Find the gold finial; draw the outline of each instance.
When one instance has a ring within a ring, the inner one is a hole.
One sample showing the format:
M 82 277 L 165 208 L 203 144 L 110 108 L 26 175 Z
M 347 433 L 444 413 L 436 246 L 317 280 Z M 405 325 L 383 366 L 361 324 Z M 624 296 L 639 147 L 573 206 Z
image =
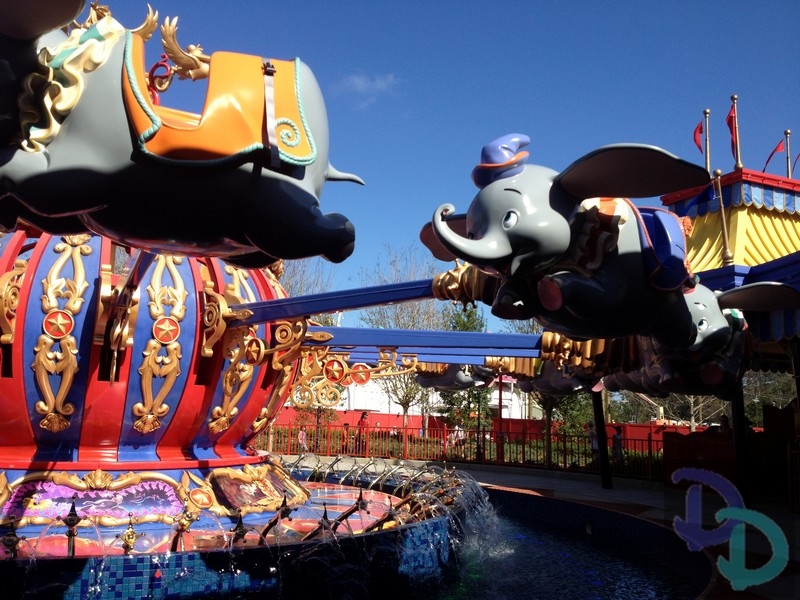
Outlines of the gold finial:
M 735 166 L 735 170 L 741 171 L 743 168 L 743 164 L 741 158 L 741 149 L 738 118 L 738 95 L 732 94 L 731 99 L 733 105 L 732 109 L 733 115 L 733 134 L 735 145 L 735 157 L 736 161 Z
M 181 49 L 177 39 L 177 17 L 171 19 L 167 17 L 161 27 L 162 44 L 167 55 L 176 65 L 176 73 L 179 79 L 190 79 L 194 81 L 208 78 L 210 67 L 210 56 L 205 54 L 202 47 L 198 44 L 188 45 L 185 50 Z

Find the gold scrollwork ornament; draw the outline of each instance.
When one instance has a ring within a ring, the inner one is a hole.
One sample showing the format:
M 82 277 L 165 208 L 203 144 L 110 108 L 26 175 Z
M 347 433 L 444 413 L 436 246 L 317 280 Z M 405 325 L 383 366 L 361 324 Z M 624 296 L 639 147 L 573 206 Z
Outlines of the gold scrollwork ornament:
M 254 338 L 254 333 L 252 329 L 243 327 L 230 330 L 226 335 L 229 363 L 223 374 L 222 386 L 223 394 L 223 400 L 221 405 L 212 408 L 211 419 L 208 426 L 210 431 L 215 434 L 221 433 L 229 428 L 232 421 L 239 412 L 237 405 L 249 387 L 255 372 L 254 366 L 247 361 L 247 347 L 250 340 Z
M 46 277 L 42 280 L 43 290 L 41 304 L 44 315 L 42 322 L 43 334 L 39 337 L 32 366 L 37 384 L 43 399 L 36 402 L 34 406 L 35 411 L 45 417 L 38 424 L 52 433 L 58 433 L 70 427 L 69 417 L 76 411 L 74 405 L 65 401 L 79 368 L 77 339 L 72 335 L 75 327 L 75 316 L 81 311 L 85 301 L 84 294 L 89 286 L 82 257 L 91 254 L 92 248 L 86 244 L 91 238 L 87 233 L 73 236 L 65 236 L 52 249 L 59 255 L 50 268 Z M 61 379 L 58 390 L 54 392 L 50 375 L 58 375 Z M 69 262 L 72 267 L 72 278 L 64 277 L 64 271 Z
M 15 334 L 16 312 L 20 298 L 20 290 L 27 267 L 27 261 L 21 259 L 17 259 L 12 270 L 0 276 L 0 343 L 7 344 L 13 343 Z

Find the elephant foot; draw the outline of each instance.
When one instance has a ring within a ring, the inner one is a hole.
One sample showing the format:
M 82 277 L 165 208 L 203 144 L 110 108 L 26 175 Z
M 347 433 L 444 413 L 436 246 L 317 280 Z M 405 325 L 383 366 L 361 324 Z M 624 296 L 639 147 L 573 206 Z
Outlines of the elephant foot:
M 336 213 L 325 215 L 317 215 L 311 220 L 304 220 L 296 216 L 279 226 L 269 227 L 262 224 L 269 221 L 268 217 L 262 219 L 254 219 L 246 225 L 245 233 L 248 241 L 263 254 L 273 257 L 269 262 L 279 259 L 294 260 L 320 256 L 334 263 L 341 263 L 352 254 L 355 244 L 355 227 L 345 216 Z M 232 259 L 239 260 L 239 256 Z
M 355 246 L 355 228 L 352 222 L 342 215 L 337 213 L 326 216 L 329 219 L 334 219 L 338 222 L 334 229 L 333 240 L 327 246 L 321 254 L 324 258 L 334 263 L 341 263 L 353 253 Z
M 351 242 L 339 248 L 337 252 L 329 252 L 323 255 L 323 257 L 331 262 L 336 263 L 340 263 L 352 255 L 355 247 L 355 242 Z

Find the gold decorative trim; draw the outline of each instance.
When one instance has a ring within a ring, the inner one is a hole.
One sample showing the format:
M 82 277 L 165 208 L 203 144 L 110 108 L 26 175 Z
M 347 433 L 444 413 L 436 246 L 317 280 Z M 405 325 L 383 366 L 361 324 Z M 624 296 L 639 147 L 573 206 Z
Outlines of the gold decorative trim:
M 42 400 L 37 401 L 34 406 L 36 412 L 44 416 L 38 425 L 53 433 L 61 432 L 70 426 L 69 418 L 75 411 L 74 405 L 65 401 L 79 367 L 77 341 L 72 334 L 75 327 L 75 316 L 80 312 L 85 301 L 84 294 L 89 286 L 82 257 L 91 254 L 92 248 L 86 244 L 92 237 L 87 234 L 64 236 L 61 242 L 55 245 L 53 250 L 60 255 L 51 267 L 42 283 L 44 292 L 41 298 L 42 310 L 45 314 L 42 323 L 43 334 L 39 337 L 32 366 Z M 49 375 L 60 375 L 61 381 L 58 390 L 54 393 Z M 72 266 L 73 278 L 69 279 L 63 276 L 64 268 L 69 262 Z
M 28 263 L 22 259 L 17 259 L 12 270 L 5 273 L 0 277 L 0 343 L 5 344 L 12 344 L 15 338 L 16 312 L 20 298 L 20 289 L 23 282 Z
M 211 433 L 218 434 L 228 429 L 232 421 L 239 412 L 237 405 L 247 390 L 254 376 L 254 366 L 246 360 L 247 348 L 247 342 L 255 336 L 254 329 L 241 327 L 229 330 L 226 335 L 226 354 L 229 358 L 229 363 L 223 374 L 222 382 L 223 398 L 222 404 L 213 408 L 208 426 Z
M 226 352 L 230 362 L 223 375 L 223 400 L 221 405 L 213 407 L 208 427 L 212 433 L 221 433 L 230 427 L 231 422 L 239 411 L 236 406 L 252 380 L 256 367 L 271 359 L 271 367 L 280 373 L 273 387 L 273 391 L 268 402 L 274 402 L 277 394 L 283 393 L 293 371 L 293 363 L 300 355 L 300 344 L 307 338 L 308 324 L 304 318 L 293 321 L 278 321 L 272 325 L 272 338 L 275 343 L 271 346 L 263 340 L 256 337 L 254 328 L 240 327 L 228 331 L 225 338 Z M 263 428 L 263 423 L 257 424 Z
M 595 339 L 583 341 L 576 341 L 557 333 L 551 332 L 543 332 L 541 340 L 541 350 L 540 355 L 541 359 L 553 361 L 559 369 L 565 369 L 569 367 L 579 367 L 583 369 L 591 370 L 595 364 L 595 357 L 601 355 L 606 347 L 606 339 Z
M 283 403 L 283 399 L 289 394 L 289 390 L 297 373 L 297 368 L 300 362 L 301 351 L 299 343 L 295 343 L 295 338 L 291 335 L 292 331 L 298 334 L 307 330 L 307 321 L 303 320 L 301 322 L 292 324 L 288 323 L 281 323 L 277 326 L 286 326 L 286 335 L 280 334 L 278 339 L 290 339 L 284 346 L 284 350 L 271 353 L 271 367 L 277 374 L 269 398 L 252 425 L 252 432 L 253 436 L 264 430 L 277 415 Z M 297 340 L 301 339 L 307 335 L 298 335 Z
M 175 381 L 180 374 L 181 345 L 177 342 L 166 345 L 166 356 L 161 355 L 162 346 L 156 339 L 151 339 L 143 353 L 145 358 L 139 369 L 143 398 L 143 402 L 136 403 L 132 410 L 137 419 L 132 426 L 142 434 L 150 433 L 161 427 L 160 419 L 166 416 L 171 408 L 162 402 L 173 386 Z M 156 396 L 153 396 L 154 379 L 163 378 L 164 380 Z
M 58 473 L 54 473 L 50 476 L 50 480 L 59 485 L 65 485 L 79 491 L 98 490 L 103 490 L 114 491 L 132 485 L 139 483 L 142 479 L 142 475 L 136 474 L 132 472 L 125 474 L 120 474 L 116 478 L 111 474 L 98 468 L 94 471 L 89 472 L 81 478 L 74 474 L 65 472 Z
M 538 370 L 542 360 L 537 358 L 503 357 L 493 356 L 484 358 L 484 366 L 498 372 L 504 373 L 518 377 L 534 377 Z
M 158 26 L 158 21 L 159 15 L 158 11 L 153 11 L 152 7 L 148 3 L 148 12 L 143 23 L 137 28 L 132 30 L 132 33 L 137 34 L 147 41 L 150 39 Z
M 442 300 L 449 300 L 462 303 L 464 307 L 477 301 L 491 305 L 495 296 L 498 280 L 488 275 L 475 266 L 457 261 L 455 268 L 435 276 L 433 280 L 432 289 L 435 298 Z
M 150 471 L 137 473 L 129 472 L 115 477 L 110 473 L 98 469 L 81 477 L 75 474 L 62 471 L 57 473 L 44 471 L 29 473 L 8 484 L 5 471 L 0 471 L 0 507 L 5 506 L 17 488 L 27 483 L 51 482 L 56 485 L 62 485 L 78 492 L 97 491 L 118 491 L 148 481 L 161 481 L 175 490 L 176 498 L 180 499 L 179 485 L 176 480 L 160 472 Z M 0 518 L 0 525 L 9 525 L 13 520 L 15 527 L 24 527 L 30 525 L 47 525 L 60 520 L 60 517 L 26 516 L 11 515 Z M 84 515 L 78 526 L 85 527 L 91 522 L 99 526 L 112 527 L 128 524 L 130 517 L 121 517 Z M 175 515 L 163 514 L 149 514 L 135 517 L 137 523 L 172 523 Z
M 350 365 L 349 353 L 330 353 L 328 346 L 303 346 L 301 350 L 301 355 L 297 377 L 291 389 L 290 398 L 294 405 L 301 408 L 317 406 L 330 408 L 336 406 L 341 400 L 340 387 L 346 383 L 366 383 L 369 379 L 393 376 L 415 372 L 419 365 L 416 354 L 398 354 L 395 348 L 382 348 L 378 350 L 378 360 L 376 366 L 369 367 L 361 362 L 355 370 L 356 365 Z
M 230 281 L 225 287 L 225 296 L 214 293 L 209 281 L 204 290 L 210 303 L 205 306 L 204 325 L 208 316 L 208 326 L 204 334 L 209 333 L 208 341 L 215 342 L 220 331 L 224 331 L 223 343 L 225 355 L 229 362 L 222 376 L 222 385 L 223 397 L 222 404 L 213 408 L 208 426 L 211 434 L 218 434 L 227 430 L 238 413 L 238 403 L 249 388 L 255 373 L 255 365 L 260 364 L 260 358 L 266 351 L 254 354 L 254 350 L 265 344 L 256 338 L 257 326 L 247 327 L 239 327 L 225 331 L 224 321 L 230 303 L 254 303 L 257 298 L 249 282 L 250 275 L 244 270 L 227 264 L 224 268 L 226 274 L 230 276 Z
M 177 40 L 177 24 L 178 18 L 174 17 L 171 21 L 168 17 L 161 26 L 162 44 L 165 52 L 169 59 L 177 65 L 171 68 L 171 72 L 177 75 L 179 79 L 190 79 L 194 81 L 208 78 L 210 70 L 210 56 L 206 55 L 199 44 L 187 46 L 185 50 L 181 48 Z
M 240 268 L 225 264 L 224 271 L 231 277 L 231 281 L 226 285 L 225 290 L 226 297 L 235 301 L 239 304 L 252 303 L 257 300 L 256 296 L 248 280 L 250 279 L 248 272 Z
M 102 5 L 98 2 L 91 2 L 89 8 L 89 12 L 86 19 L 82 24 L 74 20 L 71 25 L 75 29 L 86 30 L 97 24 L 102 19 L 111 16 L 111 11 L 107 5 Z
M 269 424 L 270 418 L 270 414 L 268 406 L 263 406 L 258 415 L 251 426 L 251 432 L 252 436 L 257 435 L 266 429 Z M 276 395 L 273 387 L 273 391 L 267 404 L 271 404 L 272 396 Z M 284 388 L 287 387 L 285 383 Z
M 85 88 L 85 75 L 98 69 L 108 60 L 116 43 L 124 36 L 125 29 L 112 18 L 101 19 L 96 22 L 96 35 L 84 37 L 85 30 L 80 27 L 72 30 L 67 38 L 52 48 L 44 47 L 37 57 L 41 68 L 27 75 L 21 85 L 23 92 L 18 98 L 20 127 L 23 134 L 19 149 L 28 152 L 41 152 L 57 137 L 66 118 L 78 104 Z
M 142 257 L 141 252 L 134 264 L 129 264 L 127 274 L 123 275 L 116 288 L 112 285 L 113 267 L 108 264 L 101 265 L 99 281 L 98 308 L 97 315 L 95 319 L 94 340 L 95 345 L 103 345 L 113 354 L 108 376 L 113 381 L 116 376 L 119 353 L 123 352 L 133 345 L 133 333 L 138 316 L 139 304 L 139 282 L 135 280 L 134 274 L 138 271 Z
M 213 347 L 224 336 L 226 329 L 226 318 L 230 313 L 225 297 L 215 291 L 213 281 L 206 280 L 202 283 L 204 287 L 201 297 L 203 305 L 202 322 L 201 355 L 207 358 L 213 356 Z
M 233 516 L 272 511 L 279 509 L 285 500 L 288 506 L 292 506 L 305 503 L 310 496 L 309 491 L 292 479 L 284 469 L 274 462 L 257 465 L 244 465 L 241 470 L 229 467 L 213 469 L 204 480 L 189 472 L 184 472 L 178 491 L 179 496 L 186 504 L 188 512 L 196 512 L 206 510 L 221 516 Z M 239 489 L 251 496 L 262 496 L 252 502 L 243 502 L 234 509 L 225 507 L 219 502 L 214 487 L 214 481 L 225 479 L 235 482 Z
M 399 375 L 409 373 L 413 373 L 416 369 L 418 363 L 417 354 L 398 354 L 395 348 L 382 348 L 378 350 L 378 361 L 377 365 L 372 371 L 372 377 L 377 378 Z
M 226 285 L 224 295 L 215 291 L 213 281 L 205 280 L 202 297 L 203 303 L 201 353 L 203 357 L 211 357 L 213 353 L 213 347 L 225 335 L 227 323 L 232 320 L 244 320 L 250 318 L 253 313 L 246 309 L 230 310 L 229 305 L 256 302 L 256 297 L 248 281 L 249 276 L 246 271 L 226 264 L 225 270 L 232 278 L 232 282 Z
M 153 319 L 152 338 L 147 342 L 142 363 L 139 369 L 143 401 L 135 404 L 132 410 L 137 419 L 132 426 L 142 434 L 150 433 L 161 427 L 161 419 L 168 414 L 170 407 L 162 402 L 171 390 L 180 372 L 180 361 L 182 357 L 182 349 L 178 338 L 180 334 L 180 323 L 185 317 L 187 292 L 182 278 L 176 266 L 182 262 L 182 257 L 161 254 L 155 257 L 155 266 L 146 290 L 150 299 L 148 303 L 150 317 Z M 158 391 L 154 396 L 155 379 L 164 379 Z M 164 279 L 168 273 L 174 285 L 164 285 Z

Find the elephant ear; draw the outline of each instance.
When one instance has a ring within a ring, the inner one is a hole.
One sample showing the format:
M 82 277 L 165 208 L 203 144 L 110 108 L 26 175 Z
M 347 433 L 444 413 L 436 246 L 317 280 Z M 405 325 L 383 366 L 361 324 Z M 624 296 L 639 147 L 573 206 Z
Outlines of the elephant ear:
M 430 221 L 424 225 L 420 233 L 420 239 L 424 245 L 428 248 L 434 257 L 438 260 L 449 262 L 455 261 L 458 257 L 450 252 L 439 240 Z M 466 214 L 458 214 L 446 217 L 446 222 L 451 229 L 457 234 L 462 237 L 466 237 Z
M 603 147 L 587 154 L 574 162 L 556 177 L 553 186 L 580 200 L 595 197 L 615 197 L 642 198 L 658 196 L 672 192 L 706 185 L 711 179 L 704 168 L 681 159 L 655 146 L 632 144 L 617 144 Z
M 733 308 L 749 312 L 768 312 L 774 310 L 795 310 L 800 309 L 800 292 L 792 286 L 778 282 L 757 282 L 740 286 L 724 292 L 717 292 L 718 303 L 721 308 Z

